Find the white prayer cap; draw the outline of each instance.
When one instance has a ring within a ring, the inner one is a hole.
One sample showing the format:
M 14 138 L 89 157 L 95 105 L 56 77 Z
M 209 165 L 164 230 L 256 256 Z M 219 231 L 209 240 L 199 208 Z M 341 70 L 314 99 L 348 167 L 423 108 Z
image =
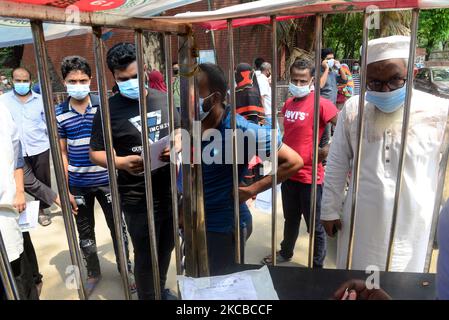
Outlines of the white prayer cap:
M 409 55 L 410 37 L 406 36 L 401 36 L 398 35 L 370 40 L 368 43 L 367 64 L 390 59 L 394 59 L 401 58 L 408 59 Z

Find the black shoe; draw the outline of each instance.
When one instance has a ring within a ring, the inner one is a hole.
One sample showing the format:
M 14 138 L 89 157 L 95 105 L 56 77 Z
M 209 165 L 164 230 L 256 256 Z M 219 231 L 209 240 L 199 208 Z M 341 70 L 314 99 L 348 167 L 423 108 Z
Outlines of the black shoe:
M 178 300 L 178 297 L 172 293 L 169 289 L 164 289 L 161 294 L 161 299 L 164 300 Z

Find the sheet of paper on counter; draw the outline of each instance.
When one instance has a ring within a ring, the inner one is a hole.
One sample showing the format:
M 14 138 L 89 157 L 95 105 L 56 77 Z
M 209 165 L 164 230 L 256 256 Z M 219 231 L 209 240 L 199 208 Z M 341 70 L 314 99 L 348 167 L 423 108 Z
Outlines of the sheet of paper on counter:
M 183 276 L 178 276 L 178 280 L 182 298 L 184 300 L 277 300 L 279 299 L 273 285 L 267 265 L 258 270 L 249 270 L 227 275 L 210 277 L 194 278 Z

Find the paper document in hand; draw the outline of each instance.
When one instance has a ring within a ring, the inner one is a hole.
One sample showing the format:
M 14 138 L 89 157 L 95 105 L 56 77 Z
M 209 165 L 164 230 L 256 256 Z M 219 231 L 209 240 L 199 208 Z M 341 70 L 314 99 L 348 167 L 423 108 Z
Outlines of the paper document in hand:
M 31 201 L 26 203 L 26 210 L 21 213 L 19 219 L 19 225 L 22 232 L 28 231 L 35 228 L 37 225 L 38 221 L 39 207 L 40 201 Z
M 258 270 L 250 270 L 221 276 L 198 278 L 193 278 L 182 276 L 178 276 L 178 280 L 183 300 L 274 300 L 278 300 L 277 292 L 275 292 L 271 277 L 268 268 L 265 266 Z
M 150 148 L 151 160 L 151 169 L 152 171 L 162 167 L 168 164 L 170 163 L 168 162 L 164 162 L 159 159 L 161 152 L 167 147 L 169 147 L 170 143 L 170 136 L 168 135 L 163 138 L 151 144 Z
M 271 214 L 272 212 L 272 189 L 268 189 L 268 190 L 262 192 L 258 194 L 257 195 L 255 202 L 255 208 L 259 209 L 261 213 Z M 281 187 L 280 185 L 281 184 L 277 185 L 277 195 L 281 194 Z

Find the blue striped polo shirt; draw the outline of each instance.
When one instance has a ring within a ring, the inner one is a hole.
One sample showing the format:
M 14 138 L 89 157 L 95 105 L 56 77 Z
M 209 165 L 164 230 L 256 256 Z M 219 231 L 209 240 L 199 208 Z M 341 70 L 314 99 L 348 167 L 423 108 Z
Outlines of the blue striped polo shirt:
M 98 96 L 90 95 L 91 103 L 87 108 L 85 113 L 81 114 L 74 109 L 72 109 L 68 99 L 56 107 L 56 114 L 59 137 L 67 140 L 68 164 L 68 177 L 70 186 L 79 187 L 91 187 L 109 185 L 107 169 L 96 165 L 91 162 L 89 156 L 89 149 L 93 120 L 99 106 L 99 100 Z

